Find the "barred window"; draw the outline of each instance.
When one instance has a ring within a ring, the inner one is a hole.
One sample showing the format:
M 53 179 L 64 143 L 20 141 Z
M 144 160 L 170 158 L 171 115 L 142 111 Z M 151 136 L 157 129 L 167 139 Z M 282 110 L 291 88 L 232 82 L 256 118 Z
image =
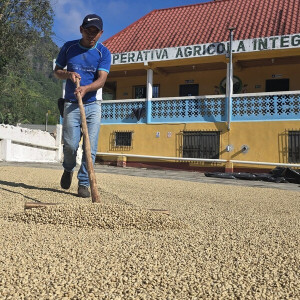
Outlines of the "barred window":
M 132 145 L 132 133 L 131 131 L 129 132 L 115 132 L 115 146 L 118 147 L 131 147 Z
M 215 159 L 219 159 L 220 137 L 220 131 L 183 131 L 183 151 L 182 156 L 188 158 L 196 158 Z
M 300 131 L 289 131 L 288 134 L 288 162 L 291 163 L 300 163 Z
M 134 99 L 137 99 L 146 98 L 147 89 L 145 85 L 141 86 L 135 86 L 133 87 L 134 91 L 133 90 L 134 95 Z M 152 88 L 152 97 L 154 98 L 158 98 L 160 93 L 160 86 L 158 85 L 153 85 Z

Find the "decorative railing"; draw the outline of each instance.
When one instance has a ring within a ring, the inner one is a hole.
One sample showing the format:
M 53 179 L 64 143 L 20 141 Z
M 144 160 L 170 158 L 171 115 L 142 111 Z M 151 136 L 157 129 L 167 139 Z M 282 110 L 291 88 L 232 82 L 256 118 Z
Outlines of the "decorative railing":
M 146 123 L 146 106 L 145 108 L 146 103 L 145 99 L 135 99 L 133 100 L 125 100 L 103 101 L 102 104 L 102 114 L 101 118 L 103 124 L 126 123 Z
M 239 95 L 234 95 L 232 101 L 232 121 L 267 120 L 281 120 L 300 119 L 300 92 L 278 92 L 274 93 L 271 93 Z
M 152 99 L 151 104 L 151 123 L 161 123 L 165 122 L 169 123 L 178 122 L 220 122 L 225 121 L 225 96 L 216 97 L 218 96 L 207 96 L 205 97 L 188 97 L 184 98 L 180 97 L 163 99 Z
M 224 95 L 216 95 L 212 96 L 180 97 L 159 98 L 155 98 L 150 101 L 144 99 L 118 100 L 103 101 L 102 106 L 102 124 L 151 123 L 165 123 L 220 122 L 224 122 L 228 119 L 227 115 L 228 111 L 227 104 L 227 100 Z M 248 94 L 237 94 L 232 96 L 231 115 L 231 121 L 256 121 L 279 120 L 300 120 L 300 91 L 294 91 L 292 92 L 258 93 Z

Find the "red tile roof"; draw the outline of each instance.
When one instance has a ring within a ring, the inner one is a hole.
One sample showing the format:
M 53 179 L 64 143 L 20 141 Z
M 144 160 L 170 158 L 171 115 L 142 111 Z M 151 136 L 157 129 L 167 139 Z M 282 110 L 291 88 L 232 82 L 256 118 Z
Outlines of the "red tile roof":
M 218 0 L 210 2 L 164 9 L 154 10 L 121 31 L 104 42 L 111 52 L 115 53 L 144 50 L 209 43 L 226 41 L 229 40 L 229 34 L 228 27 L 235 27 L 234 40 L 262 37 L 300 33 L 300 0 Z

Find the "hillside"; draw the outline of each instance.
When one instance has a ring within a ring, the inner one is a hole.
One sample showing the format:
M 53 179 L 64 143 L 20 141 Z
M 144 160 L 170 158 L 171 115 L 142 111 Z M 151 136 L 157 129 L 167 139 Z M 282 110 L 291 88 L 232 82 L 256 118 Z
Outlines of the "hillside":
M 52 71 L 53 67 L 53 59 L 55 59 L 59 50 L 55 43 L 50 39 L 41 38 L 37 46 L 32 47 L 24 53 L 25 59 L 23 63 L 23 57 L 19 61 L 16 59 L 11 63 L 6 73 L 2 75 L 0 81 L 2 87 L 2 92 L 0 106 L 0 123 L 11 124 L 22 123 L 45 124 L 46 118 L 46 113 L 48 113 L 48 124 L 57 124 L 59 121 L 59 112 L 57 106 L 57 100 L 62 94 L 62 82 L 53 77 Z

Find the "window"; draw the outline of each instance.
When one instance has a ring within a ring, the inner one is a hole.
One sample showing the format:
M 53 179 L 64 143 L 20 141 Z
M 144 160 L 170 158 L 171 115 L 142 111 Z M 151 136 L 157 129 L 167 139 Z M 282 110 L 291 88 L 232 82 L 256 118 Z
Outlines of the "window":
M 288 162 L 291 163 L 300 163 L 300 131 L 289 131 L 288 134 Z
M 116 100 L 116 82 L 109 82 L 107 81 L 104 86 L 102 92 L 103 101 L 104 100 Z
M 134 89 L 134 99 L 146 98 L 146 86 L 135 86 Z
M 132 145 L 132 131 L 128 131 L 130 132 L 115 132 L 115 146 L 118 147 L 131 147 Z
M 159 98 L 159 85 L 155 85 L 151 88 L 153 88 L 153 93 L 152 97 L 155 98 Z
M 146 93 L 147 91 L 146 86 L 134 86 L 134 99 L 137 99 L 146 98 Z M 152 93 L 153 93 L 152 97 L 154 98 L 158 98 L 159 96 L 159 85 L 153 85 L 152 88 Z
M 179 88 L 179 95 L 180 97 L 189 96 L 198 96 L 199 92 L 199 85 L 197 84 L 187 84 L 183 85 L 180 85 Z
M 183 151 L 182 156 L 188 158 L 198 158 L 215 159 L 219 159 L 220 135 L 220 131 L 183 131 Z
M 286 91 L 289 91 L 289 79 L 268 79 L 270 80 L 266 80 L 266 92 Z

